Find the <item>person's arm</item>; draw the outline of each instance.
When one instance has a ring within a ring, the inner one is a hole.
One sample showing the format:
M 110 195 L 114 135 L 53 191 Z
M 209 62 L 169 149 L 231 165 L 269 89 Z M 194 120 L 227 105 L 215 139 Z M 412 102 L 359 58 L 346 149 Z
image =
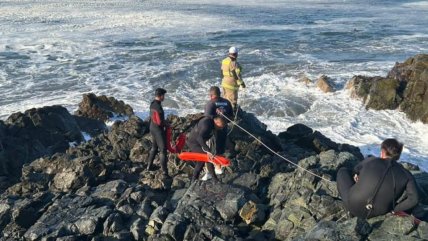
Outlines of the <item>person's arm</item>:
M 239 63 L 236 62 L 234 70 L 234 76 L 236 77 L 235 79 L 237 80 L 237 84 L 243 88 L 246 88 L 246 86 L 243 80 L 242 79 L 242 74 L 241 76 L 242 68 L 239 64 Z
M 204 116 L 207 116 L 213 118 L 215 114 L 215 104 L 211 101 L 209 101 L 205 106 L 204 112 Z
M 395 212 L 400 211 L 406 211 L 411 209 L 417 205 L 419 200 L 418 190 L 417 189 L 415 181 L 413 177 L 410 173 L 406 171 L 408 177 L 408 181 L 406 187 L 406 194 L 407 198 L 401 202 L 396 205 L 394 210 Z
M 162 126 L 163 122 L 162 124 L 163 120 L 162 122 L 159 112 L 157 110 L 153 109 L 152 112 L 152 122 L 158 126 Z
M 209 151 L 210 149 L 207 145 L 205 139 L 204 141 L 204 137 L 209 137 L 211 134 L 213 127 L 213 126 L 209 124 L 209 122 L 202 120 L 202 121 L 198 123 L 198 132 L 197 141 L 204 151 Z

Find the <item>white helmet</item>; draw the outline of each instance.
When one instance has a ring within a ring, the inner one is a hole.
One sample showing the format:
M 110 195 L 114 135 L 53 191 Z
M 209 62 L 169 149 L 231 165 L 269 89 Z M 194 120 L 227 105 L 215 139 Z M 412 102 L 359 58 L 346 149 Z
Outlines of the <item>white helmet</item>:
M 231 54 L 237 54 L 238 53 L 238 49 L 236 47 L 232 46 L 231 48 L 230 46 L 228 53 Z

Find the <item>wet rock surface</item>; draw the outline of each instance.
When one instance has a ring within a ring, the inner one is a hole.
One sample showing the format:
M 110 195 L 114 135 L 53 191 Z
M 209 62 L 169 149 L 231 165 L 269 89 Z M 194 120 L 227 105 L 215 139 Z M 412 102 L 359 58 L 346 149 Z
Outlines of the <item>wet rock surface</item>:
M 117 116 L 132 116 L 134 113 L 132 107 L 129 105 L 112 97 L 108 97 L 104 95 L 98 96 L 92 93 L 82 95 L 83 99 L 81 103 L 79 103 L 79 109 L 75 113 L 75 115 L 97 120 L 104 121 L 108 120 L 110 118 Z
M 364 158 L 357 147 L 333 142 L 320 133 L 302 124 L 297 124 L 276 135 L 267 130 L 265 125 L 256 119 L 254 115 L 241 110 L 236 122 L 265 143 L 269 147 L 288 159 L 292 164 L 275 155 L 239 128 L 229 126 L 230 133 L 226 155 L 233 164 L 224 169 L 219 182 L 214 180 L 189 182 L 195 164 L 178 160 L 174 154 L 169 154 L 168 167 L 171 178 L 164 177 L 156 160 L 154 170 L 147 171 L 145 160 L 151 147 L 151 139 L 147 131 L 147 123 L 134 116 L 124 121 L 118 121 L 107 131 L 103 131 L 89 141 L 34 160 L 22 168 L 22 176 L 19 182 L 9 187 L 0 197 L 0 240 L 205 240 L 300 240 L 427 240 L 428 227 L 425 221 L 414 227 L 412 218 L 387 215 L 367 221 L 351 218 L 343 208 L 336 187 L 335 178 L 337 167 L 346 166 L 351 167 Z M 183 132 L 189 132 L 202 114 L 197 114 L 184 117 L 169 115 L 174 137 Z M 425 173 L 419 172 L 419 182 L 424 190 L 428 190 Z M 0 122 L 0 134 L 7 130 L 7 124 Z M 296 168 L 296 164 L 313 173 Z
M 324 75 L 321 75 L 317 81 L 316 80 L 316 85 L 319 89 L 325 93 L 334 92 L 334 87 L 332 83 L 332 81 L 328 76 Z
M 12 114 L 5 122 L 0 121 L 0 178 L 3 182 L 0 185 L 0 192 L 5 188 L 19 180 L 21 173 L 21 169 L 23 165 L 30 162 L 39 157 L 52 155 L 57 152 L 63 152 L 68 149 L 71 142 L 78 143 L 84 140 L 77 123 L 73 117 L 64 107 L 58 106 L 50 106 L 41 108 L 28 110 L 23 113 L 20 112 Z
M 428 54 L 421 54 L 410 58 L 402 63 L 396 63 L 386 77 L 374 77 L 354 76 L 348 83 L 347 88 L 351 90 L 351 96 L 362 98 L 367 108 L 379 110 L 386 109 L 394 109 L 398 108 L 406 113 L 407 117 L 414 121 L 420 120 L 424 123 L 428 123 Z

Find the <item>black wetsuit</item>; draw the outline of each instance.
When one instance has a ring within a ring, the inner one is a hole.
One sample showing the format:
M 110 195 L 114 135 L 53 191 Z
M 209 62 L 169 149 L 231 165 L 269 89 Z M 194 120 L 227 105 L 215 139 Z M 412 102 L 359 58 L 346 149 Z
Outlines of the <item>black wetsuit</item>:
M 230 101 L 224 98 L 220 97 L 219 97 L 214 100 L 209 100 L 205 106 L 204 116 L 207 116 L 213 118 L 217 115 L 218 110 L 226 116 L 227 118 L 232 119 L 233 117 L 233 109 L 231 104 Z M 226 127 L 221 130 L 218 131 L 216 138 L 216 154 L 222 155 L 225 151 L 226 142 L 227 138 L 227 127 Z
M 216 140 L 215 135 L 217 134 L 217 130 L 215 128 L 214 122 L 213 118 L 209 117 L 203 117 L 196 125 L 192 130 L 187 141 L 187 144 L 191 152 L 204 153 L 211 152 L 210 147 L 205 143 L 210 139 L 214 137 Z M 193 175 L 192 180 L 197 180 L 199 177 L 205 162 L 196 162 L 196 164 Z M 212 175 L 214 179 L 217 179 L 216 175 L 214 171 L 214 167 L 212 163 L 207 163 L 208 172 Z M 219 147 L 224 148 L 225 147 Z
M 343 167 L 337 172 L 337 185 L 339 193 L 344 203 L 345 207 L 349 210 L 352 215 L 362 218 L 370 218 L 385 214 L 391 211 L 406 211 L 416 206 L 418 202 L 418 193 L 416 187 L 415 181 L 411 173 L 405 169 L 402 165 L 392 160 L 387 160 L 374 157 L 369 157 L 357 165 L 354 169 L 354 174 L 358 174 L 359 180 L 355 183 L 350 171 Z M 406 199 L 399 203 L 395 203 L 402 195 L 406 190 Z M 373 208 L 370 212 L 365 206 L 371 202 Z M 376 190 L 379 184 L 377 194 Z
M 166 142 L 165 121 L 164 112 L 160 101 L 156 100 L 153 100 L 150 106 L 150 131 L 152 138 L 153 145 L 152 145 L 147 162 L 148 162 L 148 169 L 150 169 L 153 163 L 153 161 L 159 150 L 160 152 L 159 157 L 162 170 L 165 175 L 168 175 L 167 164 L 167 149 Z

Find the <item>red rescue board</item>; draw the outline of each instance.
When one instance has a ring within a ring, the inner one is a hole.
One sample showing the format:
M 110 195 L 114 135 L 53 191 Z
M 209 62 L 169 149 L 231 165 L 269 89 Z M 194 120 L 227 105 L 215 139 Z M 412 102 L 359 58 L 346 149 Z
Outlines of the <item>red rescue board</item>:
M 183 152 L 178 155 L 178 156 L 181 160 L 190 161 L 210 162 L 209 158 L 208 160 L 208 155 L 204 153 L 184 152 Z M 222 156 L 217 155 L 214 158 L 211 162 L 218 165 L 225 166 L 229 166 L 230 164 L 230 160 Z

